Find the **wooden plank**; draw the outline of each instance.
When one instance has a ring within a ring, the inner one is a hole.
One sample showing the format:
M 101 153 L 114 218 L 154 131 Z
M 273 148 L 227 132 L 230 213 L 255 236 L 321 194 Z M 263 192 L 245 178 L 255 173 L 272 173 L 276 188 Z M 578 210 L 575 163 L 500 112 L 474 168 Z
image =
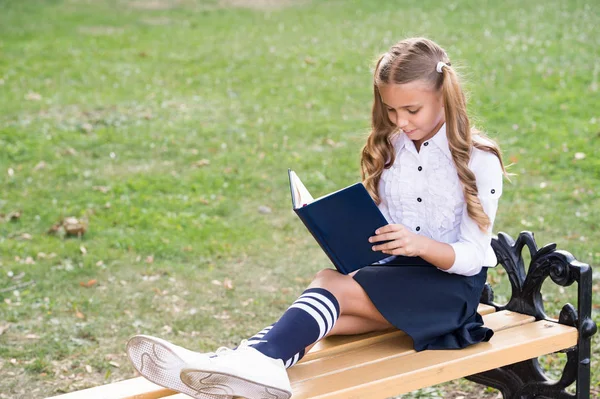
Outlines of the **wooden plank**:
M 292 382 L 298 382 L 323 375 L 334 373 L 340 370 L 358 366 L 392 357 L 406 356 L 415 353 L 412 339 L 398 330 L 395 334 L 388 334 L 378 341 L 367 347 L 361 346 L 342 353 L 336 353 L 332 356 L 320 357 L 311 361 L 297 364 L 288 370 L 288 374 Z M 535 317 L 507 311 L 503 311 L 484 316 L 484 324 L 496 332 L 534 322 Z
M 138 377 L 122 381 L 69 393 L 53 397 L 47 399 L 139 399 L 154 399 L 161 398 L 176 394 L 177 392 L 167 389 L 153 383 L 142 377 Z
M 383 339 L 395 338 L 399 334 L 405 334 L 395 329 L 356 335 L 336 336 L 332 336 L 320 341 L 301 359 L 300 363 L 310 361 L 325 356 L 331 356 L 335 354 L 371 345 Z M 496 312 L 494 306 L 480 304 L 478 308 L 478 313 L 483 316 Z
M 494 307 L 489 305 L 481 304 L 479 304 L 478 309 L 478 313 L 483 316 L 487 314 L 493 313 L 496 311 Z
M 571 347 L 576 345 L 578 334 L 576 328 L 545 321 L 539 321 L 497 332 L 490 342 L 477 344 L 460 350 L 426 351 L 404 355 L 394 355 L 359 366 L 344 367 L 301 381 L 294 381 L 292 385 L 294 392 L 293 399 L 311 398 L 316 399 L 347 399 L 384 398 L 408 392 L 454 379 L 525 360 Z M 362 348 L 353 353 L 357 358 L 373 348 Z M 320 359 L 312 362 L 316 373 Z

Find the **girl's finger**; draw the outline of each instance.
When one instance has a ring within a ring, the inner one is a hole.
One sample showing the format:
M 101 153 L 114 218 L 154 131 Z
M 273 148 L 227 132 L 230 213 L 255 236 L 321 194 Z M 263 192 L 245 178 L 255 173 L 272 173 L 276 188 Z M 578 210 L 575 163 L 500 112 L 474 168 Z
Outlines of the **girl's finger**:
M 394 240 L 384 244 L 378 245 L 372 247 L 374 251 L 392 250 L 398 248 L 402 247 L 402 241 L 400 240 Z
M 369 237 L 369 242 L 376 242 L 393 240 L 398 238 L 401 236 L 401 232 L 395 231 L 393 232 L 385 233 L 376 235 L 376 236 Z
M 404 248 L 400 247 L 395 249 L 383 251 L 382 252 L 389 255 L 404 255 L 405 253 L 405 252 Z
M 404 228 L 402 225 L 398 224 L 389 224 L 382 227 L 381 227 L 375 231 L 375 234 L 379 235 L 380 234 L 386 233 L 394 231 L 399 231 L 403 229 Z

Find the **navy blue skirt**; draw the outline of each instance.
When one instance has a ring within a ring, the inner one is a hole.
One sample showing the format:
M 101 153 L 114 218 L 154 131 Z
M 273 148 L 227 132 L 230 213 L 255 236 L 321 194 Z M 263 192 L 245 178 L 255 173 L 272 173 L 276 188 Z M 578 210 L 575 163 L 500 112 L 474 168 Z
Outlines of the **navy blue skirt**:
M 383 265 L 373 265 L 362 268 L 354 275 L 354 279 L 360 284 L 382 316 L 398 329 L 403 331 L 413 339 L 415 351 L 421 351 L 427 349 L 458 349 L 480 342 L 488 341 L 493 336 L 493 331 L 483 326 L 483 321 L 477 310 L 487 275 L 486 266 L 476 276 L 467 276 L 445 273 L 421 258 L 400 256 Z

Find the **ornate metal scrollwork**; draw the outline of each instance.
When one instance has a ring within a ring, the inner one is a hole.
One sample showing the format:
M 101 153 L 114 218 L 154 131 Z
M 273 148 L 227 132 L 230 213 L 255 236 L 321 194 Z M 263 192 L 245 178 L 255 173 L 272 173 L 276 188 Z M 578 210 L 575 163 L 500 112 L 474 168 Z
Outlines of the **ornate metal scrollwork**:
M 491 286 L 486 284 L 481 297 L 481 302 L 495 307 L 497 311 L 508 310 L 531 315 L 538 320 L 557 321 L 548 317 L 544 309 L 541 291 L 542 286 L 547 277 L 560 286 L 567 286 L 578 282 L 578 306 L 577 310 L 570 304 L 566 304 L 561 311 L 557 322 L 578 328 L 579 334 L 577 347 L 566 349 L 567 361 L 559 382 L 548 379 L 536 358 L 466 377 L 471 380 L 500 390 L 505 399 L 553 398 L 589 398 L 590 388 L 590 370 L 591 336 L 596 333 L 597 327 L 591 318 L 592 272 L 590 265 L 579 262 L 568 252 L 556 249 L 556 244 L 550 244 L 538 249 L 532 232 L 526 231 L 520 234 L 516 241 L 504 233 L 499 233 L 491 242 L 500 265 L 505 269 L 511 285 L 512 293 L 510 300 L 506 305 L 500 305 L 494 302 L 494 294 Z M 522 251 L 526 245 L 532 259 L 527 272 L 523 261 Z M 565 389 L 577 380 L 577 391 L 574 396 Z

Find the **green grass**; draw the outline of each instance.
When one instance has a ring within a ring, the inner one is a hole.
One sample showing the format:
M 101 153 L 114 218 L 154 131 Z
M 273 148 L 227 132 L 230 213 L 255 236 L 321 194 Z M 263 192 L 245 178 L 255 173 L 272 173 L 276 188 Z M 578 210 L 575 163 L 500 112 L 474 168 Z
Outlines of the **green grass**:
M 124 342 L 133 333 L 156 334 L 199 351 L 232 344 L 272 323 L 328 261 L 290 208 L 286 168 L 293 167 L 316 196 L 359 181 L 359 150 L 369 129 L 371 66 L 375 57 L 404 36 L 427 35 L 447 49 L 453 64 L 464 68 L 473 119 L 499 142 L 516 176 L 506 184 L 494 230 L 516 235 L 523 230 L 535 231 L 539 245 L 554 241 L 585 263 L 600 264 L 600 113 L 598 103 L 600 5 L 582 1 L 404 1 L 302 1 L 258 2 L 262 7 L 238 7 L 227 1 L 16 1 L 0 0 L 0 214 L 22 213 L 16 220 L 0 222 L 0 365 L 0 398 L 46 396 L 134 376 L 124 354 Z M 413 393 L 405 397 L 448 397 L 457 390 L 478 397 L 494 394 L 463 381 Z M 45 234 L 53 224 L 68 216 L 87 219 L 88 231 L 81 239 Z M 549 283 L 543 286 L 549 313 L 556 314 L 564 302 L 576 300 L 573 287 L 560 291 Z M 594 357 L 591 383 L 598 390 L 600 366 Z M 260 206 L 270 207 L 271 213 L 259 213 Z M 505 280 L 498 294 L 506 298 Z M 230 278 L 233 290 L 221 285 Z M 90 288 L 79 285 L 97 279 Z

